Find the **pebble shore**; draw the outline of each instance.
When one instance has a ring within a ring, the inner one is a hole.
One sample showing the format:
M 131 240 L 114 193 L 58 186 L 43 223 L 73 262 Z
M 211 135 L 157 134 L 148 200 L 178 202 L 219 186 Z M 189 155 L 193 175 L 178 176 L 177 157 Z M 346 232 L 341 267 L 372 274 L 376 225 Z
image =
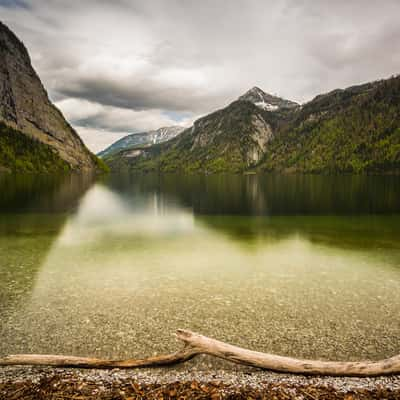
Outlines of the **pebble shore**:
M 88 370 L 42 367 L 1 367 L 0 372 L 0 399 L 28 399 L 122 399 L 126 400 L 141 399 L 258 399 L 301 399 L 305 400 L 328 399 L 400 399 L 400 376 L 392 376 L 371 378 L 327 377 L 308 377 L 299 375 L 281 374 L 252 369 L 242 368 L 236 370 L 199 370 L 167 368 L 161 369 L 126 370 Z

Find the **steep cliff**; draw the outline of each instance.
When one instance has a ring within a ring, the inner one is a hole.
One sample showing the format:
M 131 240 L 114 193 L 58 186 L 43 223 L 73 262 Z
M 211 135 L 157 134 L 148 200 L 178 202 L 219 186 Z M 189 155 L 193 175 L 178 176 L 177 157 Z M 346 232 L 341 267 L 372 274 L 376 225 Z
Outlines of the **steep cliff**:
M 14 129 L 15 134 L 22 133 L 35 141 L 48 146 L 63 160 L 67 163 L 72 170 L 88 171 L 96 168 L 97 161 L 94 155 L 87 149 L 78 135 L 65 119 L 61 113 L 51 102 L 38 76 L 34 70 L 27 50 L 23 44 L 7 26 L 0 22 L 0 121 Z M 10 166 L 4 165 L 7 169 Z

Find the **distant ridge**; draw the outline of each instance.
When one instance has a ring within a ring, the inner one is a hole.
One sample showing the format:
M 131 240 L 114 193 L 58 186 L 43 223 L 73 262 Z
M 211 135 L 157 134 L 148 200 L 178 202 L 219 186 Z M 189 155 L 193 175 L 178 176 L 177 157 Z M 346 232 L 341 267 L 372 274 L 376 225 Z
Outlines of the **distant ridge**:
M 110 156 L 118 151 L 123 150 L 131 149 L 139 145 L 142 146 L 148 146 L 167 141 L 175 137 L 181 133 L 185 128 L 180 126 L 171 126 L 167 127 L 163 127 L 156 130 L 145 132 L 131 134 L 124 137 L 115 142 L 111 145 L 97 154 L 102 158 Z

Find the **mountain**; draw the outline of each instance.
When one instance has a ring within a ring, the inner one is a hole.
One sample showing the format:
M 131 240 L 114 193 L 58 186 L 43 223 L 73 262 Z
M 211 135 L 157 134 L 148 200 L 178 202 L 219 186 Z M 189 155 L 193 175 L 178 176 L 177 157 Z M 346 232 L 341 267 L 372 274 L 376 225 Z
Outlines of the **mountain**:
M 146 148 L 138 147 L 131 151 L 122 151 L 108 160 L 112 169 L 118 170 L 178 172 L 199 172 L 210 173 L 223 172 L 264 171 L 312 173 L 359 173 L 400 172 L 400 75 L 389 79 L 337 90 L 318 96 L 311 101 L 302 105 L 270 95 L 257 88 L 252 89 L 225 108 L 208 115 L 196 121 L 193 126 L 171 141 Z
M 0 165 L 2 170 L 21 171 L 52 172 L 63 170 L 71 170 L 88 171 L 103 167 L 102 163 L 87 149 L 78 135 L 65 119 L 59 110 L 50 102 L 47 93 L 32 66 L 29 54 L 24 45 L 9 28 L 0 22 Z
M 278 97 L 274 96 L 263 91 L 259 87 L 254 87 L 238 98 L 239 100 L 248 101 L 261 108 L 268 111 L 275 111 L 285 109 L 294 109 L 301 106 L 298 103 Z
M 167 142 L 154 145 L 150 147 L 137 147 L 133 150 L 122 151 L 109 158 L 105 159 L 111 169 L 118 170 L 163 171 L 167 172 L 176 171 L 184 172 L 203 171 L 209 173 L 232 171 L 239 172 L 257 164 L 261 160 L 272 137 L 275 126 L 275 118 L 269 118 L 269 112 L 262 109 L 247 101 L 237 100 L 225 108 L 195 121 L 192 127 L 184 131 L 177 137 Z
M 296 103 L 270 95 L 257 88 L 253 88 L 225 108 L 212 113 L 195 121 L 192 127 L 187 129 L 174 139 L 151 147 L 136 146 L 134 150 L 121 151 L 105 159 L 112 169 L 117 170 L 152 171 L 161 171 L 170 172 L 174 171 L 187 172 L 202 171 L 207 173 L 228 172 L 240 172 L 256 166 L 262 160 L 270 142 L 278 128 L 287 118 L 288 115 L 301 107 Z
M 142 146 L 146 146 L 164 142 L 169 140 L 175 137 L 181 133 L 185 128 L 178 126 L 171 126 L 169 127 L 163 127 L 156 130 L 145 132 L 139 133 L 135 133 L 124 137 L 111 145 L 104 150 L 98 153 L 98 156 L 104 158 L 108 157 L 117 152 L 122 150 L 131 149 L 139 145 Z

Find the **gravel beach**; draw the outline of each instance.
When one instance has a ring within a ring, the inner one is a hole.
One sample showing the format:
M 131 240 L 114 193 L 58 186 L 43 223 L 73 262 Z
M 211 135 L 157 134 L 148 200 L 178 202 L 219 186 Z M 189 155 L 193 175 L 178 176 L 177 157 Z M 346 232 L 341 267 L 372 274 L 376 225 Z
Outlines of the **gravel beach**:
M 193 370 L 189 368 L 178 369 L 174 368 L 131 370 L 86 370 L 40 367 L 2 367 L 0 371 L 0 399 L 126 399 L 213 399 L 307 399 L 311 400 L 322 399 L 400 399 L 400 376 L 365 378 L 310 377 L 296 375 L 280 374 L 240 367 L 236 370 Z

